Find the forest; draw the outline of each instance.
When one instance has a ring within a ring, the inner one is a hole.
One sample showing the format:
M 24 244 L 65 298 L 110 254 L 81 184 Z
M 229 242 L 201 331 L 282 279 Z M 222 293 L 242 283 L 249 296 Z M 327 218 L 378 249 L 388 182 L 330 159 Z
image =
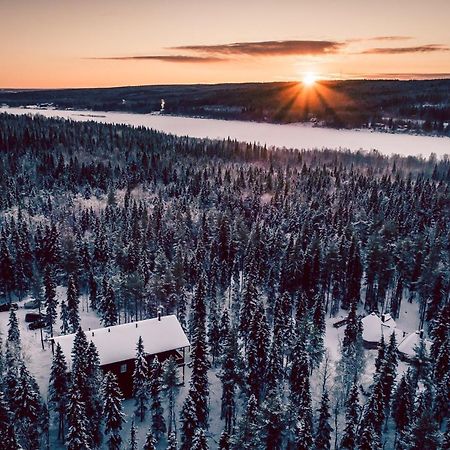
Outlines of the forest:
M 219 141 L 173 136 L 142 128 L 2 114 L 0 120 L 0 300 L 9 319 L 7 329 L 0 330 L 0 432 L 3 450 L 63 448 L 71 449 L 270 450 L 380 450 L 446 450 L 450 449 L 449 414 L 450 378 L 450 159 L 384 156 L 376 152 L 276 149 L 225 140 Z M 87 298 L 88 306 L 105 327 L 157 316 L 159 306 L 165 314 L 176 314 L 191 342 L 189 379 L 180 389 L 172 360 L 147 366 L 143 357 L 145 342 L 136 342 L 136 367 L 133 377 L 133 417 L 125 417 L 123 398 L 113 374 L 101 372 L 95 346 L 88 344 L 80 325 L 80 298 Z M 59 334 L 76 333 L 70 374 L 60 347 L 54 350 L 46 399 L 23 355 L 15 304 L 31 298 L 37 303 L 45 328 L 41 329 L 46 340 Z M 365 383 L 368 353 L 363 347 L 361 318 L 371 312 L 388 313 L 396 320 L 408 304 L 418 305 L 417 324 L 431 342 L 429 350 L 421 338 L 414 360 L 401 371 L 395 334 L 379 344 L 369 382 Z M 331 362 L 325 340 L 327 326 L 344 316 L 343 342 L 335 343 L 340 358 Z M 218 377 L 220 408 L 211 408 L 211 374 Z M 144 443 L 135 437 L 144 417 L 151 417 Z M 220 418 L 221 430 L 209 427 L 214 418 Z M 123 433 L 125 420 L 132 425 L 129 433 Z M 67 295 L 56 295 L 62 285 Z M 184 401 L 175 401 L 183 390 Z
M 242 83 L 183 85 L 140 86 L 105 88 L 35 90 L 0 90 L 0 103 L 15 106 L 37 105 L 98 111 L 115 111 L 141 113 L 160 112 L 161 100 L 164 99 L 164 113 L 190 116 L 276 123 L 288 123 L 312 121 L 318 125 L 336 128 L 366 128 L 386 130 L 392 132 L 407 132 L 446 135 L 450 134 L 450 79 L 436 80 L 321 80 L 312 88 L 306 88 L 297 82 Z

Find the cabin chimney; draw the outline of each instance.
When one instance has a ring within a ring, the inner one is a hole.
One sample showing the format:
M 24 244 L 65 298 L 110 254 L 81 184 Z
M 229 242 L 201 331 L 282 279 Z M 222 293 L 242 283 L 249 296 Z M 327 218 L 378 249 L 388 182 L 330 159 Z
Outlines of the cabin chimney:
M 385 314 L 382 314 L 381 316 L 381 320 L 384 324 L 385 320 Z
M 110 328 L 108 328 L 108 334 L 110 332 Z
M 420 339 L 423 339 L 424 335 L 424 332 L 422 328 L 419 332 Z
M 94 337 L 94 331 L 92 331 L 92 337 Z
M 157 314 L 158 321 L 161 321 L 162 308 L 161 305 L 158 307 Z
M 135 326 L 137 329 L 138 327 L 138 323 L 136 321 Z

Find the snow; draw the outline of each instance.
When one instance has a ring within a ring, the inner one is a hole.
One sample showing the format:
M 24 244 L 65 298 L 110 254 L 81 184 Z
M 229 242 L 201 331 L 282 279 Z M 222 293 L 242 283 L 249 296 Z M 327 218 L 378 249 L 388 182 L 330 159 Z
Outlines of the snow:
M 101 366 L 116 362 L 134 359 L 136 354 L 136 345 L 140 336 L 142 337 L 146 353 L 152 355 L 171 350 L 188 347 L 190 344 L 176 316 L 172 315 L 162 316 L 160 321 L 156 318 L 150 319 L 93 330 L 85 331 L 87 339 L 95 344 L 98 352 Z M 55 343 L 60 344 L 67 361 L 69 369 L 71 366 L 71 355 L 75 334 L 71 334 L 54 338 Z
M 226 120 L 208 119 L 174 116 L 112 112 L 96 112 L 92 114 L 87 111 L 61 110 L 46 108 L 16 108 L 0 107 L 0 113 L 5 112 L 18 115 L 30 114 L 70 119 L 76 121 L 86 121 L 91 120 L 104 123 L 142 126 L 177 135 L 201 138 L 235 139 L 241 141 L 250 143 L 257 142 L 263 145 L 280 147 L 306 149 L 313 148 L 348 149 L 353 151 L 377 149 L 380 153 L 388 155 L 399 154 L 404 156 L 409 155 L 429 157 L 433 152 L 440 157 L 446 154 L 450 154 L 450 138 L 446 137 L 418 136 L 414 135 L 385 133 L 366 130 L 341 130 L 326 128 L 313 127 L 309 124 L 274 124 Z
M 415 348 L 419 345 L 420 341 L 420 337 L 421 331 L 415 331 L 407 336 L 402 340 L 398 346 L 399 352 L 403 354 L 410 359 L 413 359 L 415 356 Z M 426 350 L 429 352 L 431 348 L 431 341 L 427 339 L 424 340 Z

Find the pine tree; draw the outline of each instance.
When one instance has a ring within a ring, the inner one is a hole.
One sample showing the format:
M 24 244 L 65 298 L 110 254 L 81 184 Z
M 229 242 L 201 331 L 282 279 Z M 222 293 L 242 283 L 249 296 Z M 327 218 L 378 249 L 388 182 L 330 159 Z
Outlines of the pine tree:
M 80 323 L 80 319 L 78 310 L 79 304 L 78 294 L 74 278 L 71 274 L 69 277 L 67 291 L 67 317 L 70 328 L 70 332 L 75 333 L 78 328 Z
M 67 365 L 66 360 L 59 343 L 56 346 L 56 347 L 50 374 L 49 390 L 48 399 L 50 405 L 54 411 L 58 413 L 58 439 L 64 440 L 65 421 L 65 417 L 67 409 L 67 394 L 69 383 L 69 377 L 67 371 Z
M 207 371 L 209 367 L 209 362 L 207 357 L 206 336 L 205 322 L 206 318 L 204 284 L 201 277 L 198 285 L 194 299 L 195 310 L 194 311 L 194 332 L 192 340 L 191 353 L 191 364 L 192 370 L 190 384 L 191 397 L 195 404 L 198 423 L 201 427 L 207 427 L 208 417 L 208 396 L 209 396 Z
M 148 408 L 149 393 L 148 392 L 148 367 L 145 355 L 142 337 L 140 336 L 137 344 L 135 366 L 133 374 L 133 393 L 135 400 L 136 409 L 135 411 L 136 415 L 140 417 L 141 422 L 144 420 L 146 412 Z
M 261 408 L 261 411 L 259 417 L 259 438 L 266 449 L 280 450 L 282 447 L 282 433 L 286 426 L 284 422 L 284 411 L 278 389 L 269 391 L 266 399 Z M 253 441 L 255 444 L 256 435 Z
M 20 441 L 26 449 L 34 449 L 39 447 L 39 419 L 41 416 L 42 408 L 39 390 L 36 382 L 23 363 L 19 370 L 19 375 L 14 394 L 13 408 L 14 414 L 14 420 Z
M 17 450 L 19 447 L 17 443 L 16 433 L 12 424 L 12 420 L 11 413 L 5 400 L 3 392 L 0 389 L 0 436 L 2 436 L 2 448 L 5 450 Z
M 44 298 L 46 310 L 46 318 L 49 329 L 50 335 L 52 338 L 54 330 L 53 328 L 57 317 L 57 308 L 56 285 L 54 279 L 54 274 L 51 266 L 47 266 L 45 269 L 44 282 Z
M 103 403 L 103 415 L 105 426 L 105 434 L 110 436 L 107 442 L 109 450 L 120 450 L 122 443 L 121 431 L 124 419 L 124 415 L 122 411 L 122 394 L 119 387 L 116 376 L 111 372 L 106 372 L 102 385 Z
M 207 442 L 207 441 L 204 430 L 201 428 L 197 428 L 195 432 L 192 444 L 191 450 L 208 450 L 209 448 Z
M 171 433 L 176 427 L 175 404 L 176 397 L 179 389 L 178 366 L 174 358 L 172 356 L 167 360 L 163 363 L 162 377 L 162 381 L 164 392 L 168 402 L 168 414 L 167 427 L 168 437 Z
M 20 338 L 20 334 L 17 317 L 14 308 L 10 308 L 8 327 L 7 346 L 14 348 L 18 352 L 20 352 L 21 341 Z
M 322 396 L 321 404 L 319 412 L 319 417 L 315 439 L 315 450 L 329 450 L 331 443 L 331 436 L 332 428 L 329 423 L 330 416 L 329 407 L 329 398 L 327 390 L 325 389 Z
M 156 450 L 156 444 L 157 442 L 153 434 L 152 430 L 149 430 L 146 436 L 146 439 L 143 448 L 143 450 Z
M 15 287 L 13 262 L 8 248 L 6 236 L 2 233 L 1 237 L 0 248 L 0 291 L 8 295 L 9 302 L 11 302 L 11 293 Z
M 258 424 L 258 405 L 255 396 L 251 395 L 248 400 L 245 412 L 239 422 L 236 433 L 232 437 L 232 448 L 235 450 L 239 449 L 246 450 L 253 449 L 256 438 L 255 434 Z
M 198 424 L 198 420 L 196 410 L 196 406 L 194 401 L 192 397 L 192 393 L 190 390 L 184 402 L 180 415 L 182 431 L 182 441 L 181 450 L 191 450 L 194 434 L 197 428 Z
M 69 323 L 69 315 L 67 305 L 66 303 L 63 299 L 61 302 L 61 308 L 60 315 L 61 325 L 60 329 L 62 334 L 64 334 L 64 335 L 68 333 L 70 328 Z
M 218 450 L 230 450 L 231 448 L 230 435 L 225 431 L 224 430 L 221 434 L 219 441 L 219 445 Z
M 380 446 L 378 437 L 375 431 L 371 422 L 366 422 L 362 427 L 360 431 L 361 435 L 359 444 L 358 449 L 361 450 L 379 450 L 379 446 Z
M 81 400 L 78 388 L 73 382 L 69 392 L 69 398 L 67 411 L 68 433 L 66 439 L 67 450 L 85 450 L 91 448 L 91 443 L 87 429 L 88 427 L 88 420 L 86 416 L 85 405 Z
M 102 306 L 102 315 L 101 320 L 104 327 L 107 327 L 116 325 L 118 321 L 118 313 L 116 304 L 114 291 L 110 285 L 108 285 L 103 299 Z
M 356 431 L 358 423 L 359 413 L 359 402 L 358 387 L 356 382 L 354 382 L 351 388 L 346 402 L 345 425 L 343 436 L 341 442 L 341 449 L 353 450 L 356 445 Z
M 136 434 L 137 432 L 134 421 L 133 419 L 130 430 L 130 438 L 128 444 L 128 450 L 138 450 L 138 445 L 137 438 Z
M 161 404 L 161 383 L 162 369 L 157 357 L 155 356 L 152 363 L 149 368 L 150 378 L 149 388 L 150 392 L 151 400 L 152 424 L 152 431 L 157 441 L 166 431 L 166 425 L 163 414 L 164 410 Z
M 169 433 L 168 438 L 167 446 L 167 450 L 177 450 L 178 446 L 177 438 L 175 432 L 173 431 Z

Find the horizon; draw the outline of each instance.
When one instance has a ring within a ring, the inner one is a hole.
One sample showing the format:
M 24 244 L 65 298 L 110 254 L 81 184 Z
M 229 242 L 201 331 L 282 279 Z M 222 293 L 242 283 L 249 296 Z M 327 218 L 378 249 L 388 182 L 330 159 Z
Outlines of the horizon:
M 0 49 L 0 59 L 7 69 L 0 72 L 0 86 L 4 89 L 64 89 L 136 86 L 282 82 L 300 81 L 310 72 L 319 80 L 389 79 L 440 79 L 450 77 L 450 37 L 446 31 L 450 16 L 450 4 L 443 0 L 426 2 L 400 0 L 394 3 L 382 0 L 375 5 L 363 5 L 356 0 L 345 0 L 338 7 L 326 1 L 314 2 L 286 0 L 275 2 L 266 0 L 241 2 L 232 0 L 225 5 L 201 0 L 186 2 L 175 0 L 169 5 L 161 0 L 150 1 L 134 0 L 125 4 L 117 0 L 73 3 L 69 2 L 20 0 L 16 2 L 4 2 L 0 25 L 0 40 L 9 43 Z

